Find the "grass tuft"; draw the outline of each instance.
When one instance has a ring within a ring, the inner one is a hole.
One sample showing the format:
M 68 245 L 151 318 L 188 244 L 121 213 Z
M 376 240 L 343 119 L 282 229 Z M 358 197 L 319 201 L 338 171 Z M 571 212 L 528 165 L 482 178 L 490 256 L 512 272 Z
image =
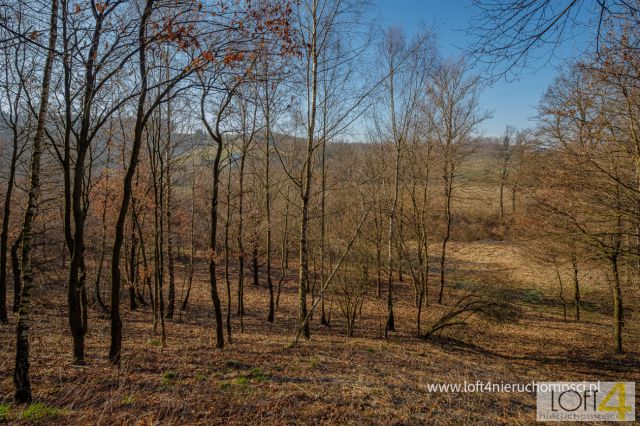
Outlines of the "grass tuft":
M 317 369 L 320 365 L 320 359 L 316 356 L 312 356 L 309 360 L 309 364 L 312 369 Z
M 164 385 L 168 385 L 170 384 L 177 379 L 178 375 L 178 373 L 174 371 L 167 371 L 162 373 L 162 384 Z
M 246 378 L 249 378 L 257 382 L 262 382 L 268 379 L 269 375 L 264 373 L 262 369 L 258 367 L 252 369 L 249 376 Z
M 521 292 L 521 298 L 525 301 L 532 304 L 541 304 L 544 298 L 543 294 L 540 290 L 536 289 L 523 289 Z
M 121 400 L 122 404 L 126 405 L 130 405 L 134 403 L 136 400 L 135 396 L 131 394 L 129 395 L 127 395 L 123 396 Z
M 235 379 L 234 380 L 234 384 L 243 386 L 248 384 L 249 382 L 249 378 L 245 376 L 241 376 Z
M 53 420 L 66 415 L 66 411 L 57 407 L 48 406 L 42 403 L 33 403 L 26 409 L 22 413 L 20 417 L 21 419 L 36 422 L 44 422 Z
M 9 404 L 0 404 L 0 420 L 4 420 L 8 419 L 10 410 L 10 408 Z

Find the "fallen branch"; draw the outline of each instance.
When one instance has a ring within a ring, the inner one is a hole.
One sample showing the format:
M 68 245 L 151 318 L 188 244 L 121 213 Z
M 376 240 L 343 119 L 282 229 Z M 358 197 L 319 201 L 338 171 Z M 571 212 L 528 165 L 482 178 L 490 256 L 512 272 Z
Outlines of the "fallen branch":
M 495 315 L 495 313 L 491 312 L 491 308 L 504 308 L 503 304 L 476 299 L 473 295 L 466 295 L 458 300 L 451 310 L 446 313 L 432 324 L 426 333 L 422 337 L 427 339 L 437 332 L 447 327 L 466 325 L 469 318 L 476 313 L 486 312 Z

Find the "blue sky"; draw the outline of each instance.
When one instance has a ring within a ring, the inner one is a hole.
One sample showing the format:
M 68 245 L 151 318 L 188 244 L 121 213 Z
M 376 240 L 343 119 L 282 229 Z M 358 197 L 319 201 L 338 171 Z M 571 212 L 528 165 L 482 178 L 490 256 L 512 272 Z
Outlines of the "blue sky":
M 442 56 L 459 55 L 464 53 L 463 49 L 471 43 L 471 38 L 465 31 L 471 18 L 478 13 L 473 7 L 471 0 L 378 0 L 375 12 L 382 24 L 403 26 L 408 35 L 414 33 L 423 24 L 434 30 Z M 482 97 L 482 108 L 492 111 L 492 118 L 483 123 L 483 133 L 488 136 L 497 136 L 503 132 L 507 123 L 521 129 L 535 126 L 536 106 L 547 87 L 551 84 L 563 64 L 561 59 L 534 65 L 532 70 L 523 71 L 515 81 L 501 80 L 486 89 Z M 571 50 L 572 46 L 564 45 L 563 50 Z

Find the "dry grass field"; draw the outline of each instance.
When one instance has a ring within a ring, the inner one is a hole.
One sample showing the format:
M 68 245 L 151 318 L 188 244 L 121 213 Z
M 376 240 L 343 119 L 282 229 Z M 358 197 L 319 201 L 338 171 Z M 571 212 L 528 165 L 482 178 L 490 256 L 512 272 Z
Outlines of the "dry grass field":
M 528 383 L 534 381 L 640 381 L 640 334 L 636 298 L 628 304 L 624 355 L 612 354 L 607 292 L 594 281 L 586 284 L 583 321 L 563 321 L 550 276 L 526 259 L 524 251 L 506 242 L 452 243 L 451 286 L 447 289 L 446 304 L 476 287 L 515 307 L 509 319 L 500 323 L 478 316 L 470 318 L 469 325 L 447 329 L 427 341 L 415 337 L 415 312 L 412 285 L 398 282 L 396 319 L 398 331 L 383 339 L 386 302 L 371 291 L 366 297 L 363 319 L 358 321 L 354 338 L 345 337 L 343 320 L 334 304 L 330 328 L 319 325 L 319 314 L 313 320 L 311 340 L 291 346 L 295 326 L 297 293 L 294 275 L 285 284 L 275 324 L 266 323 L 267 289 L 247 286 L 244 333 L 234 317 L 233 343 L 221 351 L 213 351 L 213 312 L 204 275 L 197 277 L 189 309 L 167 323 L 167 345 L 161 348 L 160 336 L 152 331 L 149 307 L 132 313 L 125 308 L 123 364 L 119 371 L 107 365 L 108 319 L 93 309 L 87 339 L 88 367 L 72 367 L 63 283 L 51 283 L 37 288 L 32 329 L 32 384 L 37 405 L 29 410 L 11 405 L 15 315 L 10 325 L 0 328 L 0 401 L 3 412 L 0 421 L 15 424 L 192 424 L 443 424 L 529 424 L 535 422 L 535 393 L 457 393 L 429 392 L 430 383 Z M 424 328 L 445 309 L 433 303 L 435 291 L 432 287 L 431 301 L 423 316 Z

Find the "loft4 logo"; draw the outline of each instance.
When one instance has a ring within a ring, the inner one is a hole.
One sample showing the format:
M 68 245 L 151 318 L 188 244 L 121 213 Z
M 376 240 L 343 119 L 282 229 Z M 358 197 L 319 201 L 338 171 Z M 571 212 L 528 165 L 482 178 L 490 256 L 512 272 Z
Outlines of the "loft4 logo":
M 633 400 L 630 400 L 627 395 L 627 384 L 622 382 L 618 383 L 615 383 L 611 389 L 599 403 L 597 409 L 603 412 L 613 412 L 617 413 L 617 421 L 625 421 L 628 414 L 634 412 L 635 404 L 635 394 Z M 635 420 L 635 415 L 634 418 L 629 420 Z
M 537 421 L 635 421 L 635 382 L 537 382 L 536 386 L 537 398 Z

